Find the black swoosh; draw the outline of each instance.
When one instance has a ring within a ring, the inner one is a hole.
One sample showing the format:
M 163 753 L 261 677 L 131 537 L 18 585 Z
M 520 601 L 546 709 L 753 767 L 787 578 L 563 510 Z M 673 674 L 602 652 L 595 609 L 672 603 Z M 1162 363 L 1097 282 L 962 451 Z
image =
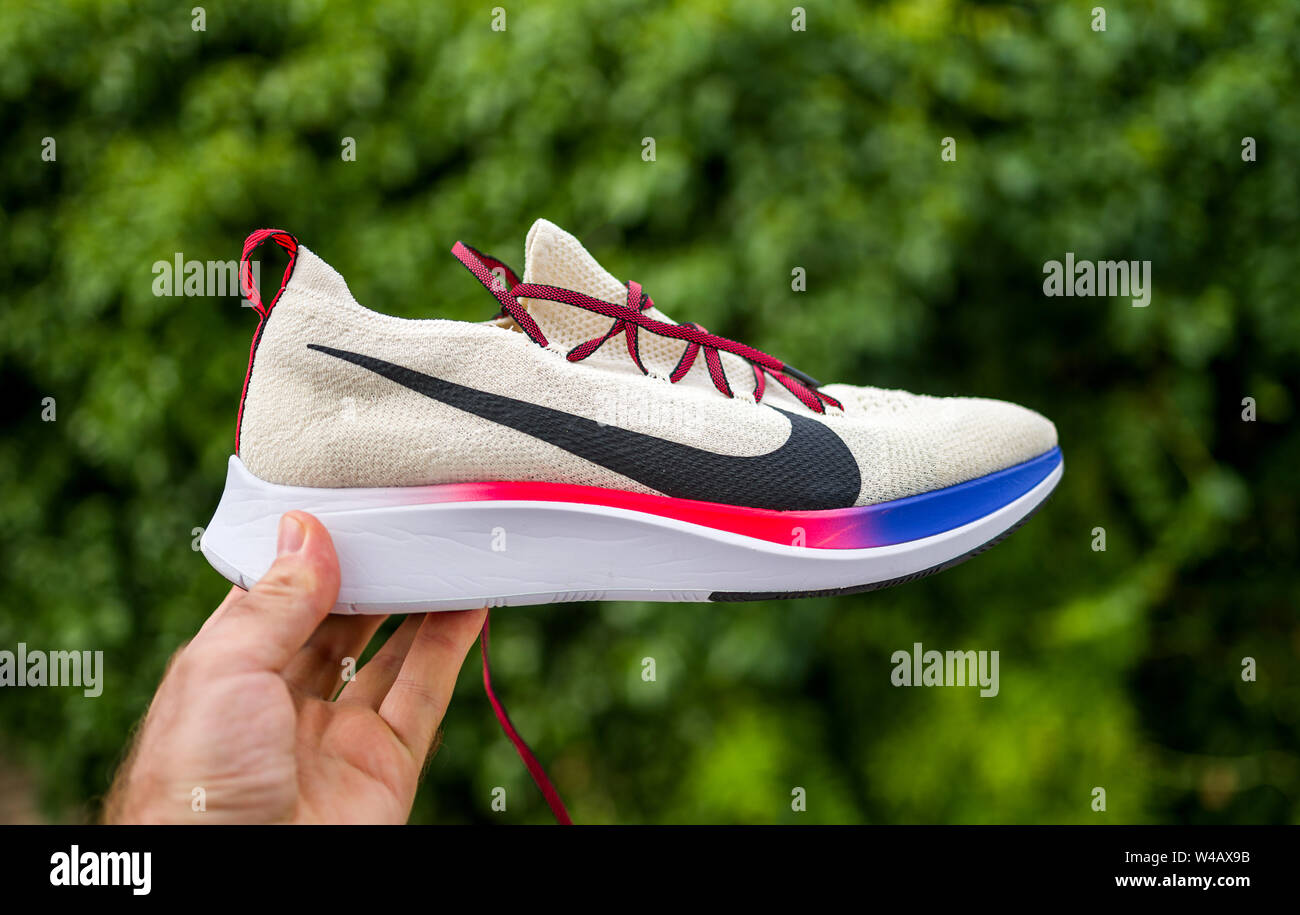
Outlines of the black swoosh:
M 772 510 L 822 510 L 854 506 L 860 491 L 860 469 L 845 443 L 826 424 L 772 407 L 787 416 L 792 427 L 788 438 L 777 450 L 758 456 L 729 456 L 608 425 L 551 408 L 470 388 L 364 355 L 309 343 L 308 348 L 348 361 L 435 400 L 527 434 L 636 481 L 669 496 Z

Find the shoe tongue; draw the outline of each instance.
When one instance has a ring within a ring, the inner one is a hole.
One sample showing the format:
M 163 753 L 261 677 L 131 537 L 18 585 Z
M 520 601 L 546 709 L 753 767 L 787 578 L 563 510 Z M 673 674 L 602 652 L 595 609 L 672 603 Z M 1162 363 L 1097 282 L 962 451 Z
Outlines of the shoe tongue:
M 547 220 L 537 219 L 526 238 L 523 282 L 554 286 L 579 292 L 611 303 L 626 304 L 627 288 L 600 265 L 575 237 Z M 567 348 L 602 335 L 609 329 L 611 319 L 575 306 L 543 299 L 519 298 L 547 338 Z
M 526 238 L 523 282 L 554 286 L 579 292 L 611 303 L 626 304 L 627 288 L 599 264 L 575 237 L 545 219 L 537 219 Z M 613 319 L 579 307 L 549 300 L 520 297 L 520 301 L 539 326 L 549 342 L 566 350 L 588 341 L 602 337 L 611 329 Z M 681 359 L 684 345 L 681 341 L 644 331 L 638 336 L 638 351 L 646 368 L 662 378 L 668 377 Z M 590 362 L 630 373 L 640 373 L 622 340 L 612 339 L 590 356 Z M 724 371 L 732 388 L 749 391 L 754 384 L 752 369 L 742 357 L 723 352 L 720 356 Z M 701 354 L 690 372 L 680 382 L 683 386 L 714 390 L 714 384 L 707 369 L 705 357 Z M 801 408 L 800 402 L 775 390 L 772 398 L 787 407 Z M 643 314 L 666 323 L 677 323 L 652 306 Z
M 524 282 L 570 290 L 617 304 L 627 304 L 628 290 L 575 239 L 553 222 L 537 219 L 524 242 Z M 519 298 L 550 343 L 569 351 L 579 344 L 603 337 L 612 326 L 612 318 L 549 299 Z M 681 358 L 683 342 L 642 331 L 637 343 L 643 366 L 661 378 L 667 378 Z M 591 363 L 630 373 L 640 373 L 622 342 L 612 339 L 590 356 Z M 731 352 L 721 352 L 723 371 L 733 390 L 749 391 L 754 387 L 754 373 L 748 362 Z M 702 354 L 680 383 L 685 387 L 716 390 Z M 772 401 L 787 409 L 807 409 L 777 384 L 766 385 Z M 670 325 L 677 323 L 653 306 L 642 313 Z

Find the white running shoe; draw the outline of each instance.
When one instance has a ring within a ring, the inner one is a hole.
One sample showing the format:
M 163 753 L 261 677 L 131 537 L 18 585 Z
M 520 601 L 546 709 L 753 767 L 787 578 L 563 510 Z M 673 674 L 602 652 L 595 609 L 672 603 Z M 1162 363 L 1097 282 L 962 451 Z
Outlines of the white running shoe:
M 200 545 L 213 566 L 236 585 L 251 586 L 273 562 L 278 518 L 296 508 L 317 515 L 332 534 L 343 570 L 337 613 L 394 613 L 587 600 L 721 601 L 852 593 L 899 583 L 954 565 L 1007 536 L 1045 500 L 1063 474 L 1054 424 L 1026 408 L 989 399 L 923 397 L 905 392 L 818 382 L 765 353 L 667 318 L 636 282 L 620 282 L 604 270 L 573 236 L 542 219 L 528 232 L 522 280 L 502 262 L 458 243 L 452 251 L 494 295 L 502 310 L 488 321 L 406 320 L 359 306 L 340 275 L 285 231 L 259 230 L 246 240 L 240 276 L 262 319 L 254 338 L 224 495 Z M 281 290 L 265 305 L 253 287 L 247 257 L 268 238 L 285 248 L 291 258 Z

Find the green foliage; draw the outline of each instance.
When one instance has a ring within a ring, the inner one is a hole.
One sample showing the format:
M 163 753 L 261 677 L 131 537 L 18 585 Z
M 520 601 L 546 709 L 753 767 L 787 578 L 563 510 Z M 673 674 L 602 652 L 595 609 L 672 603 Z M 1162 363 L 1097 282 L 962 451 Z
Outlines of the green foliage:
M 581 822 L 1295 822 L 1300 779 L 1300 630 L 1297 626 L 1297 293 L 1300 5 L 1231 0 L 1108 5 L 1107 31 L 1092 31 L 1091 3 L 807 3 L 807 32 L 793 32 L 787 4 L 611 1 L 508 5 L 506 32 L 492 31 L 488 3 L 211 3 L 204 32 L 192 31 L 189 3 L 0 2 L 0 378 L 5 392 L 0 462 L 0 647 L 102 648 L 108 669 L 102 698 L 59 689 L 0 691 L 0 752 L 36 772 L 52 816 L 89 817 L 172 651 L 196 630 L 227 588 L 190 545 L 219 496 L 254 318 L 231 298 L 160 298 L 151 291 L 155 261 L 231 259 L 252 227 L 283 226 L 338 268 L 364 305 L 402 316 L 488 317 L 493 304 L 446 252 L 456 238 L 514 259 L 531 219 L 542 215 L 577 233 L 616 276 L 637 278 L 668 312 L 775 353 L 824 379 L 1018 400 L 1057 421 L 1068 470 L 1055 498 L 1020 534 L 970 564 L 897 589 L 854 597 L 749 605 L 566 605 L 498 612 L 493 630 L 497 687 Z M 492 718 L 471 656 L 413 819 L 420 821 L 545 821 L 548 813 Z M 1001 692 L 894 688 L 889 656 L 913 645 L 1001 651 Z M 1082 259 L 1151 260 L 1153 301 L 1043 297 L 1043 264 L 1070 251 Z M 508 813 L 489 812 L 492 787 L 507 787 Z M 807 293 L 791 292 L 792 267 L 807 268 Z M 807 789 L 807 813 L 790 811 L 793 787 Z M 1245 656 L 1258 660 L 1258 682 L 1240 680 Z M 43 397 L 57 399 L 57 422 L 41 422 Z M 1094 786 L 1107 788 L 1107 812 L 1090 809 Z M 641 681 L 643 657 L 656 658 L 658 681 Z M 42 138 L 56 138 L 57 161 L 41 161 Z M 1241 421 L 1245 396 L 1257 400 L 1258 422 Z M 956 162 L 940 160 L 942 138 L 956 140 Z M 1258 161 L 1242 161 L 1242 138 L 1254 137 Z M 1106 528 L 1107 551 L 1092 550 L 1093 527 Z M 356 139 L 356 162 L 340 157 L 343 137 Z M 656 162 L 640 157 L 645 136 L 657 140 Z

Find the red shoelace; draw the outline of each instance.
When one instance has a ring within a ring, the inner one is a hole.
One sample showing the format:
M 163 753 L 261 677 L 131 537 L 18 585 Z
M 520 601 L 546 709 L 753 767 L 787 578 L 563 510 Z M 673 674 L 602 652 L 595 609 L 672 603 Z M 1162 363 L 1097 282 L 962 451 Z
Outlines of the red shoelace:
M 491 679 L 489 656 L 489 633 L 490 611 L 482 628 L 480 641 L 483 664 L 483 677 L 485 690 L 498 721 L 545 798 L 558 823 L 562 825 L 573 825 L 563 802 L 539 761 L 515 728 L 506 710 L 495 694 Z
M 638 334 L 641 329 L 687 343 L 668 381 L 676 384 L 690 371 L 702 350 L 710 377 L 716 388 L 727 397 L 733 396 L 719 353 L 728 352 L 747 360 L 753 369 L 755 384 L 753 395 L 756 402 L 762 401 L 768 374 L 812 411 L 824 414 L 827 405 L 842 409 L 840 402 L 818 390 L 816 381 L 760 350 L 709 333 L 697 323 L 673 325 L 645 315 L 654 303 L 635 280 L 627 282 L 626 304 L 610 303 L 570 289 L 523 282 L 509 266 L 458 241 L 451 251 L 500 302 L 503 315 L 509 315 L 533 342 L 547 347 L 547 338 L 518 298 L 546 299 L 576 306 L 614 319 L 607 333 L 572 347 L 566 358 L 575 362 L 586 359 L 606 342 L 622 333 L 630 357 L 643 374 L 648 374 L 639 354 Z M 502 729 L 509 738 L 560 824 L 568 825 L 572 822 L 563 802 L 539 761 L 515 728 L 492 686 L 489 658 L 489 622 L 486 618 L 481 635 L 484 687 Z
M 500 260 L 481 253 L 458 241 L 451 251 L 501 303 L 503 312 L 511 317 L 525 334 L 538 345 L 548 346 L 547 339 L 525 307 L 519 302 L 520 298 L 543 299 L 575 306 L 615 320 L 605 335 L 578 344 L 567 353 L 567 359 L 576 362 L 587 358 L 609 339 L 623 333 L 629 355 L 643 374 L 648 374 L 640 358 L 638 340 L 639 330 L 686 342 L 681 358 L 668 379 L 673 383 L 680 381 L 692 368 L 701 350 L 712 381 L 717 390 L 729 398 L 734 396 L 723 368 L 720 353 L 727 352 L 749 361 L 755 380 L 753 398 L 760 402 L 766 386 L 765 376 L 771 376 L 809 409 L 817 413 L 825 413 L 827 405 L 843 410 L 840 402 L 817 389 L 817 382 L 778 359 L 752 347 L 714 335 L 695 323 L 671 324 L 645 314 L 654 304 L 637 282 L 626 282 L 627 295 L 626 304 L 610 303 L 573 290 L 546 285 L 521 282 L 516 273 Z

